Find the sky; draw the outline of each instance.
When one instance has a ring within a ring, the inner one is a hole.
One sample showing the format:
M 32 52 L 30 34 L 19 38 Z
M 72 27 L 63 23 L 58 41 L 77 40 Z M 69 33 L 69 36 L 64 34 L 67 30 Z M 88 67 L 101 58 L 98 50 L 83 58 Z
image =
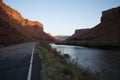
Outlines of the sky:
M 102 11 L 103 11 L 120 6 L 120 0 L 4 0 L 4 4 L 5 3 L 11 7 L 15 9 L 19 12 L 20 12 L 23 17 L 34 21 L 38 21 L 42 23 L 44 26 L 44 31 L 53 35 L 72 35 L 76 29 L 80 29 L 91 28 L 100 23 L 100 19 L 102 15 Z

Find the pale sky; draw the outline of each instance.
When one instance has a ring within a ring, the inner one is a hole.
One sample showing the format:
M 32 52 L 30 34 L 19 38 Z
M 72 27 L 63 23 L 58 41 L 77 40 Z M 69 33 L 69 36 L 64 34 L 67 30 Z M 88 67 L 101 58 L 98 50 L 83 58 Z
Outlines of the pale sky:
M 72 35 L 74 33 L 75 29 L 89 28 L 93 27 L 99 23 L 102 15 L 102 11 L 106 10 L 120 6 L 120 0 L 4 0 L 5 3 L 15 9 L 19 12 L 20 12 L 23 17 L 28 19 L 41 22 L 44 26 L 44 28 L 45 32 L 50 33 L 53 35 Z

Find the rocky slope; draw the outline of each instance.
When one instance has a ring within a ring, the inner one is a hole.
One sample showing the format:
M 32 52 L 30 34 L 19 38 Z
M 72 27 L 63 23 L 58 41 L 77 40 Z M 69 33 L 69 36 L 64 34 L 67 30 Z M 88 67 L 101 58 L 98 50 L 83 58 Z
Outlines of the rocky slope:
M 0 46 L 4 46 L 11 45 L 24 42 L 33 41 L 54 41 L 55 39 L 43 31 L 43 25 L 40 23 L 36 21 L 31 21 L 22 17 L 20 13 L 8 6 L 3 3 L 2 0 L 0 0 Z
M 84 44 L 89 46 L 93 46 L 104 47 L 104 46 L 108 47 L 112 46 L 110 47 L 120 47 L 120 7 L 116 7 L 118 8 L 115 8 L 102 12 L 101 22 L 93 28 L 88 31 L 87 32 L 87 33 L 82 34 L 82 35 L 78 33 L 74 35 L 78 35 L 78 36 L 71 38 L 67 40 L 66 41 L 66 42 L 70 42 L 71 41 L 76 42 L 80 44 L 81 44 L 85 45 Z

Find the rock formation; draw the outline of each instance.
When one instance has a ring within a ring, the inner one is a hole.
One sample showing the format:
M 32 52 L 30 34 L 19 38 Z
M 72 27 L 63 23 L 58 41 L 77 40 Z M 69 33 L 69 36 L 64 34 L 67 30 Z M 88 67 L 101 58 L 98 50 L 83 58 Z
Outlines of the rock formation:
M 84 43 L 85 45 L 92 46 L 99 46 L 97 47 L 102 46 L 107 46 L 107 47 L 111 46 L 116 47 L 120 47 L 120 7 L 116 7 L 118 8 L 115 8 L 105 11 L 102 12 L 101 22 L 99 24 L 87 31 L 87 33 L 82 34 L 78 33 L 74 34 L 79 36 L 76 36 L 67 40 L 65 41 L 68 42 L 72 41 L 77 42 L 79 42 L 77 43 L 82 44 Z
M 4 46 L 11 45 L 24 42 L 37 41 L 54 41 L 55 39 L 43 31 L 43 24 L 42 24 L 39 22 L 35 21 L 31 21 L 22 17 L 20 13 L 8 6 L 3 3 L 2 0 L 0 0 L 0 46 Z
M 79 29 L 75 30 L 75 33 L 71 36 L 66 39 L 66 41 L 68 41 L 71 40 L 69 41 L 73 40 L 73 41 L 78 39 L 79 41 L 78 37 L 88 32 L 90 29 Z
M 60 40 L 58 41 L 60 42 L 65 40 L 69 37 L 71 36 L 65 35 L 67 36 L 63 35 L 56 35 L 56 37 L 55 35 L 56 39 Z

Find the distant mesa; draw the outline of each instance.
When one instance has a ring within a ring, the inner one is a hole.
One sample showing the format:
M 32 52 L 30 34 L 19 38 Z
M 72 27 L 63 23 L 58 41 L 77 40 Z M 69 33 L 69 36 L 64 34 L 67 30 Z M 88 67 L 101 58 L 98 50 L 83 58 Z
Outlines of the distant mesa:
M 76 30 L 74 34 L 68 38 L 67 38 L 65 42 L 74 43 L 80 45 L 92 46 L 95 47 L 93 46 L 104 47 L 119 47 L 120 49 L 120 7 L 116 7 L 118 8 L 115 8 L 105 11 L 102 12 L 101 22 L 97 25 L 94 27 L 90 29 L 82 29 Z
M 56 40 L 57 38 L 59 42 L 60 40 L 60 42 L 65 40 L 69 37 L 71 36 L 65 35 L 67 36 L 63 35 L 56 35 L 55 38 L 56 36 Z
M 37 21 L 33 21 L 23 18 L 19 12 L 6 5 L 1 1 L 3 0 L 0 0 L 0 47 L 12 45 L 25 42 L 38 41 L 45 41 L 52 42 L 57 40 L 53 37 L 44 32 L 43 29 L 44 29 L 43 24 Z

